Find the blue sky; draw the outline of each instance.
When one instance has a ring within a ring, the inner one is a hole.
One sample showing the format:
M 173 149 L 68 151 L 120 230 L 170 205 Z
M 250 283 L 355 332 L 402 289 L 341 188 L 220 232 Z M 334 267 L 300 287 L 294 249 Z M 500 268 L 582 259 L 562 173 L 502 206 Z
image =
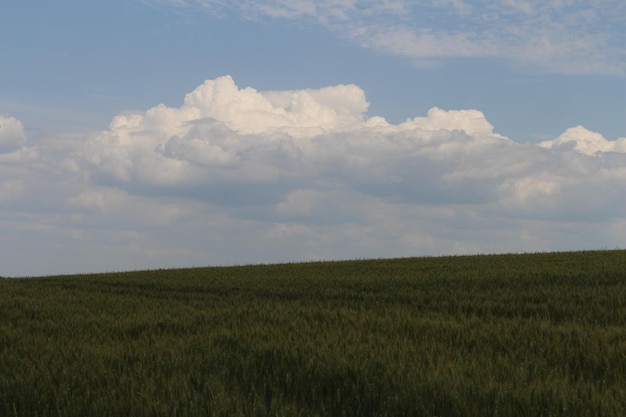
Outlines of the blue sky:
M 541 2 L 511 1 L 487 8 L 492 2 L 466 2 L 468 11 L 455 13 L 454 2 L 387 2 L 406 8 L 408 13 L 373 10 L 368 17 L 365 11 L 386 2 L 316 2 L 114 1 L 109 2 L 81 1 L 42 2 L 25 0 L 5 3 L 1 19 L 2 48 L 8 58 L 2 65 L 0 84 L 2 110 L 34 126 L 78 129 L 105 128 L 112 116 L 123 109 L 144 109 L 162 102 L 171 105 L 179 104 L 181 95 L 208 79 L 230 74 L 243 86 L 252 86 L 260 90 L 309 88 L 353 82 L 364 89 L 371 104 L 369 112 L 396 122 L 424 113 L 433 106 L 449 109 L 481 109 L 499 132 L 521 143 L 556 136 L 567 128 L 580 124 L 613 140 L 624 135 L 626 129 L 624 96 L 626 92 L 623 17 L 623 2 Z M 393 31 L 405 27 L 415 33 L 426 31 L 442 38 L 456 36 L 458 44 L 467 38 L 476 43 L 464 58 L 463 44 L 455 50 L 443 38 L 422 54 L 410 51 L 411 39 L 406 40 L 408 52 L 398 52 L 402 42 L 393 39 Z M 376 42 L 353 34 L 353 26 L 387 34 L 394 45 L 367 45 Z M 287 10 L 286 16 L 258 10 L 263 3 Z M 354 20 L 331 17 L 332 3 L 340 11 L 357 16 Z M 584 13 L 596 16 L 566 24 L 567 20 Z M 499 42 L 481 56 L 483 47 L 499 37 Z M 317 4 L 317 14 L 306 13 Z M 351 3 L 362 13 L 350 12 Z M 538 9 L 524 14 L 524 7 Z M 550 49 L 551 42 L 563 56 Z M 479 17 L 490 12 L 496 17 Z M 588 43 L 587 50 L 576 46 Z M 558 3 L 573 5 L 557 7 Z
M 300 0 L 154 0 L 37 2 L 10 0 L 0 7 L 0 175 L 0 243 L 5 246 L 2 275 L 64 273 L 157 267 L 340 258 L 625 247 L 626 108 L 626 4 L 621 1 L 446 0 L 412 1 Z

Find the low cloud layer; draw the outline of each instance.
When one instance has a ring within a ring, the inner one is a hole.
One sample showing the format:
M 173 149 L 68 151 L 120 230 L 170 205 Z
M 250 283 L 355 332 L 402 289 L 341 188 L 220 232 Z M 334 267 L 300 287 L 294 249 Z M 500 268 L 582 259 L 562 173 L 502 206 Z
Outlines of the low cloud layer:
M 9 116 L 0 116 L 0 226 L 6 259 L 0 276 L 177 266 L 347 258 L 625 247 L 626 229 L 626 138 L 610 141 L 580 126 L 569 129 L 559 137 L 537 145 L 516 143 L 497 133 L 481 111 L 431 109 L 428 113 L 394 125 L 377 116 L 368 116 L 366 94 L 355 84 L 295 91 L 263 91 L 238 87 L 230 76 L 207 81 L 188 94 L 180 107 L 160 106 L 116 116 L 106 131 L 50 137 L 30 146 L 19 121 Z

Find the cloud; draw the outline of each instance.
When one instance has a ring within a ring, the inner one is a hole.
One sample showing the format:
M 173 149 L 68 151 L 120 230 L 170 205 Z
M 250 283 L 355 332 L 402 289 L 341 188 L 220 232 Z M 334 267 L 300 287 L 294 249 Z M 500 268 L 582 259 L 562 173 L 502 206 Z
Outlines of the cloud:
M 75 155 L 76 161 L 88 166 L 94 177 L 103 182 L 130 183 L 159 186 L 175 185 L 194 186 L 236 181 L 266 182 L 276 180 L 280 174 L 280 165 L 297 163 L 297 156 L 305 146 L 294 140 L 307 140 L 324 134 L 350 131 L 361 127 L 365 117 L 363 113 L 368 107 L 363 91 L 354 85 L 344 85 L 313 90 L 259 92 L 251 88 L 238 88 L 230 76 L 207 81 L 186 96 L 182 106 L 174 109 L 161 104 L 144 112 L 121 115 L 114 118 L 109 129 L 96 135 Z M 290 164 L 282 169 L 294 168 Z
M 117 115 L 105 131 L 49 137 L 28 148 L 25 139 L 5 141 L 13 145 L 0 155 L 0 235 L 14 274 L 194 265 L 458 253 L 579 249 L 624 246 L 624 208 L 626 204 L 626 140 L 609 141 L 579 126 L 568 130 L 556 139 L 538 144 L 519 144 L 497 133 L 484 114 L 477 110 L 446 110 L 434 107 L 426 114 L 393 125 L 380 116 L 369 116 L 366 94 L 356 85 L 340 85 L 316 89 L 264 91 L 238 86 L 230 76 L 207 81 L 186 95 L 180 107 L 156 106 L 150 109 Z M 27 263 L 21 251 L 35 251 L 37 262 Z M 17 120 L 7 117 L 13 127 L 22 125 Z
M 26 143 L 26 137 L 22 123 L 18 120 L 12 117 L 4 116 L 0 115 L 0 153 L 6 153 L 18 150 L 20 148 Z
M 28 182 L 37 180 L 36 174 L 37 164 L 39 160 L 39 149 L 32 147 L 27 147 L 27 141 L 23 125 L 18 119 L 8 116 L 0 116 L 0 202 L 4 205 L 8 205 L 24 196 Z
M 516 66 L 553 73 L 580 74 L 592 73 L 605 74 L 625 74 L 626 66 L 623 45 L 626 40 L 623 29 L 626 19 L 626 4 L 619 0 L 592 2 L 581 0 L 558 2 L 537 0 L 496 2 L 484 0 L 475 1 L 459 0 L 434 0 L 415 2 L 403 0 L 391 0 L 383 2 L 346 0 L 301 0 L 295 1 L 273 0 L 237 0 L 226 2 L 219 0 L 152 0 L 158 4 L 189 8 L 200 7 L 218 17 L 227 11 L 237 13 L 246 20 L 284 19 L 320 25 L 361 46 L 412 58 L 421 64 L 431 64 L 438 59 L 462 57 L 494 58 L 501 59 Z
M 620 138 L 615 141 L 609 141 L 599 134 L 588 130 L 581 126 L 568 129 L 556 139 L 542 142 L 538 145 L 547 149 L 563 148 L 571 148 L 583 154 L 592 156 L 607 152 L 615 152 L 626 153 L 626 138 Z
M 491 210 L 528 216 L 556 218 L 567 213 L 588 216 L 605 211 L 586 202 L 589 193 L 581 191 L 582 187 L 594 187 L 599 203 L 620 207 L 621 200 L 605 187 L 618 187 L 623 175 L 621 155 L 603 157 L 597 152 L 624 152 L 624 138 L 611 142 L 581 127 L 569 129 L 556 139 L 536 145 L 520 145 L 497 133 L 481 111 L 473 110 L 445 110 L 434 107 L 426 114 L 393 126 L 380 117 L 367 117 L 368 103 L 362 90 L 353 84 L 315 89 L 261 92 L 249 87 L 239 88 L 231 77 L 225 76 L 204 83 L 186 96 L 178 109 L 160 105 L 145 111 L 115 117 L 108 130 L 94 135 L 72 154 L 73 164 L 80 167 L 96 185 L 117 187 L 131 193 L 168 195 L 238 208 L 247 213 L 246 206 L 254 201 L 256 216 L 309 216 L 320 221 L 333 215 L 322 208 L 329 204 L 323 197 L 332 194 L 339 199 L 341 193 L 357 193 L 395 203 L 486 205 Z M 608 210 L 616 217 L 620 210 Z

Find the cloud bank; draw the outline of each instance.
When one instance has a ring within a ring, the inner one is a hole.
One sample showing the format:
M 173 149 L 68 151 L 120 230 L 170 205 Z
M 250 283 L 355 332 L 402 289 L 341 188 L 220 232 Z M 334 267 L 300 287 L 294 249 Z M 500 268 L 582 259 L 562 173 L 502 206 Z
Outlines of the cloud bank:
M 283 19 L 320 25 L 361 46 L 412 58 L 421 65 L 431 65 L 444 58 L 472 57 L 501 59 L 516 66 L 553 73 L 578 74 L 626 74 L 626 58 L 623 46 L 625 42 L 623 27 L 626 23 L 626 4 L 620 0 L 589 1 L 579 0 L 562 1 L 516 0 L 497 2 L 485 0 L 431 0 L 423 1 L 389 0 L 384 2 L 353 0 L 302 0 L 296 1 L 274 0 L 235 0 L 227 2 L 220 0 L 150 0 L 159 5 L 187 9 L 199 7 L 218 17 L 227 13 L 236 13 L 245 19 L 263 20 L 268 19 Z
M 220 264 L 350 258 L 624 247 L 626 242 L 626 137 L 611 142 L 579 125 L 540 145 L 516 143 L 499 134 L 480 111 L 431 109 L 428 113 L 394 125 L 379 116 L 369 116 L 366 95 L 357 85 L 341 85 L 317 89 L 265 91 L 239 87 L 230 76 L 206 81 L 186 96 L 178 108 L 162 104 L 147 110 L 118 114 L 106 131 L 53 136 L 30 147 L 20 121 L 8 116 L 0 117 L 0 228 L 6 259 L 1 275 L 18 275 Z

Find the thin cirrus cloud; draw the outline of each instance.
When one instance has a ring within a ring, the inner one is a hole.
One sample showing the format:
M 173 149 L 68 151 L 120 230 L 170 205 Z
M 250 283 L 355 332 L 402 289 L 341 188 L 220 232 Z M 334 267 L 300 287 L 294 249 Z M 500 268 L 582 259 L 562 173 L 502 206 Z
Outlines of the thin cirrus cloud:
M 81 135 L 63 135 L 29 145 L 20 122 L 9 116 L 0 117 L 0 182 L 3 240 L 8 261 L 4 267 L 15 275 L 174 266 L 341 258 L 585 248 L 623 246 L 626 229 L 626 137 L 612 142 L 582 127 L 574 127 L 553 140 L 535 144 L 518 144 L 499 134 L 480 111 L 431 109 L 428 113 L 393 125 L 380 116 L 367 116 L 368 104 L 364 91 L 354 84 L 315 89 L 267 91 L 239 87 L 229 75 L 205 82 L 187 95 L 179 108 L 160 105 L 147 110 L 120 114 L 113 118 L 108 130 Z M 30 263 L 23 254 L 33 252 Z
M 260 1 L 238 0 L 227 2 L 219 0 L 151 0 L 161 6 L 183 8 L 201 7 L 207 12 L 218 16 L 227 12 L 235 12 L 245 19 L 281 19 L 318 24 L 361 46 L 411 58 L 421 65 L 433 65 L 440 59 L 461 57 L 501 59 L 514 65 L 552 73 L 569 74 L 624 74 L 626 69 L 624 50 L 624 33 L 621 29 L 626 22 L 626 4 L 620 0 L 590 1 L 577 0 L 569 1 L 513 0 L 498 2 L 483 0 L 434 0 L 415 2 L 403 0 L 376 1 L 334 0 L 317 1 L 311 0 L 288 1 L 280 0 L 264 0 Z

